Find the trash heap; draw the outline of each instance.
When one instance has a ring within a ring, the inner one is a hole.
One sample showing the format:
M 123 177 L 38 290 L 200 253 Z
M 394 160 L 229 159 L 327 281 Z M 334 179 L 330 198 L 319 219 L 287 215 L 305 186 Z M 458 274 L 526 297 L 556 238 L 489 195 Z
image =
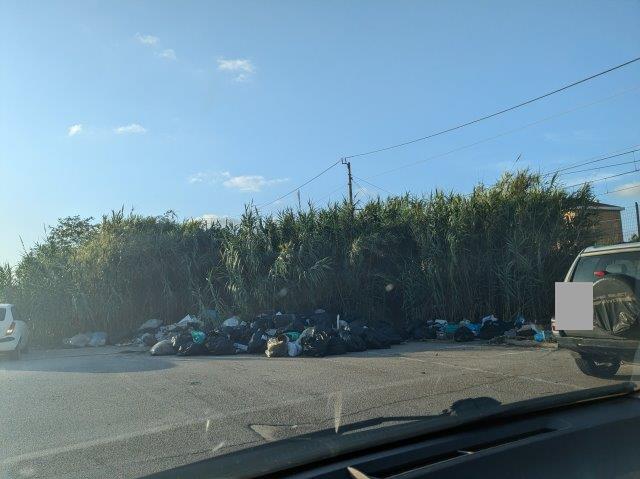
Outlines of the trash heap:
M 417 322 L 401 333 L 389 323 L 381 321 L 368 325 L 359 320 L 341 321 L 339 314 L 335 319 L 321 308 L 310 314 L 303 315 L 277 312 L 261 314 L 248 323 L 233 315 L 221 323 L 213 311 L 206 312 L 197 317 L 187 315 L 176 323 L 165 325 L 160 319 L 150 319 L 144 322 L 128 341 L 115 343 L 119 346 L 132 345 L 148 347 L 152 355 L 229 355 L 242 353 L 264 354 L 268 357 L 286 357 L 305 356 L 318 357 L 385 348 L 409 340 L 453 340 L 457 342 L 466 342 L 478 339 L 489 340 L 494 343 L 501 343 L 509 339 L 526 339 L 538 341 L 554 341 L 551 332 L 543 330 L 519 316 L 511 321 L 502 321 L 491 315 L 472 321 L 465 319 L 457 323 L 440 319 Z M 65 340 L 67 347 L 104 346 L 107 342 L 107 334 L 103 332 L 79 333 Z
M 261 314 L 249 323 L 235 316 L 227 319 L 218 326 L 214 326 L 209 322 L 188 316 L 179 322 L 168 326 L 153 324 L 155 330 L 142 332 L 133 341 L 137 344 L 151 345 L 150 354 L 155 355 L 227 355 L 243 353 L 254 354 L 264 354 L 268 357 L 290 357 L 301 356 L 320 357 L 374 349 L 387 348 L 404 340 L 391 324 L 384 322 L 369 325 L 357 320 L 347 322 L 338 318 L 334 319 L 324 310 L 317 310 L 309 315 L 284 314 L 279 312 L 275 314 Z
M 451 323 L 443 319 L 430 320 L 425 323 L 415 323 L 408 331 L 410 339 L 421 341 L 431 339 L 452 339 L 457 342 L 467 342 L 477 339 L 490 340 L 495 343 L 505 342 L 506 339 L 525 340 L 534 340 L 538 342 L 549 342 L 554 341 L 551 331 L 544 330 L 533 323 L 526 321 L 524 317 L 518 315 L 513 321 L 502 321 L 493 315 L 489 315 L 474 321 L 464 319 L 457 323 Z

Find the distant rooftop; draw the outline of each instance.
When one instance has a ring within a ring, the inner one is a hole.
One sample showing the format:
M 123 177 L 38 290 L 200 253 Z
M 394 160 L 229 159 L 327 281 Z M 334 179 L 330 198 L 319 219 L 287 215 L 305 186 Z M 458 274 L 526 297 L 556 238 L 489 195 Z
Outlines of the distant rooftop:
M 614 205 L 598 202 L 590 202 L 589 206 L 590 208 L 599 209 L 614 210 L 618 211 L 622 211 L 626 208 L 615 205 Z

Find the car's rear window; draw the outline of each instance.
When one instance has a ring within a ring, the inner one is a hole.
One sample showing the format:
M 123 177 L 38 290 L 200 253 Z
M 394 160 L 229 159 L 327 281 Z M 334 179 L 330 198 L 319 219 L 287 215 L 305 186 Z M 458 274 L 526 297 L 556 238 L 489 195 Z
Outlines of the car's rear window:
M 597 272 L 624 274 L 632 277 L 636 279 L 640 279 L 640 252 L 624 252 L 618 253 L 589 256 L 580 257 L 572 278 L 572 282 L 594 282 L 602 276 L 594 274 Z

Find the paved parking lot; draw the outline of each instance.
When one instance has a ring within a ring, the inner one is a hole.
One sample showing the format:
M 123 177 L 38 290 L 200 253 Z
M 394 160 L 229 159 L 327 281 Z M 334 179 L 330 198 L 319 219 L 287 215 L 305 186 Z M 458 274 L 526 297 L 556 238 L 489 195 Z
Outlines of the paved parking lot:
M 130 348 L 110 348 L 32 352 L 19 362 L 1 360 L 0 371 L 2 382 L 0 424 L 4 439 L 0 454 L 0 467 L 5 477 L 133 477 L 280 438 L 372 418 L 438 414 L 455 400 L 486 395 L 504 403 L 610 383 L 586 376 L 578 370 L 569 354 L 562 350 L 438 342 L 404 344 L 390 349 L 323 358 L 271 358 L 245 355 L 228 357 L 155 357 Z M 635 379 L 631 366 L 624 366 L 614 381 Z

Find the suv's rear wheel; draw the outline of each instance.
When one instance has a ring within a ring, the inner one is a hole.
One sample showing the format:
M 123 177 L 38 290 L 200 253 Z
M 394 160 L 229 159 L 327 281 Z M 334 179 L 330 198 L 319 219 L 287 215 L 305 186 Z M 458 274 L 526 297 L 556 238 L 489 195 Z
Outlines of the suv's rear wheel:
M 621 361 L 617 359 L 603 359 L 583 356 L 575 359 L 575 361 L 578 367 L 584 374 L 600 378 L 612 378 L 616 374 L 620 367 Z

